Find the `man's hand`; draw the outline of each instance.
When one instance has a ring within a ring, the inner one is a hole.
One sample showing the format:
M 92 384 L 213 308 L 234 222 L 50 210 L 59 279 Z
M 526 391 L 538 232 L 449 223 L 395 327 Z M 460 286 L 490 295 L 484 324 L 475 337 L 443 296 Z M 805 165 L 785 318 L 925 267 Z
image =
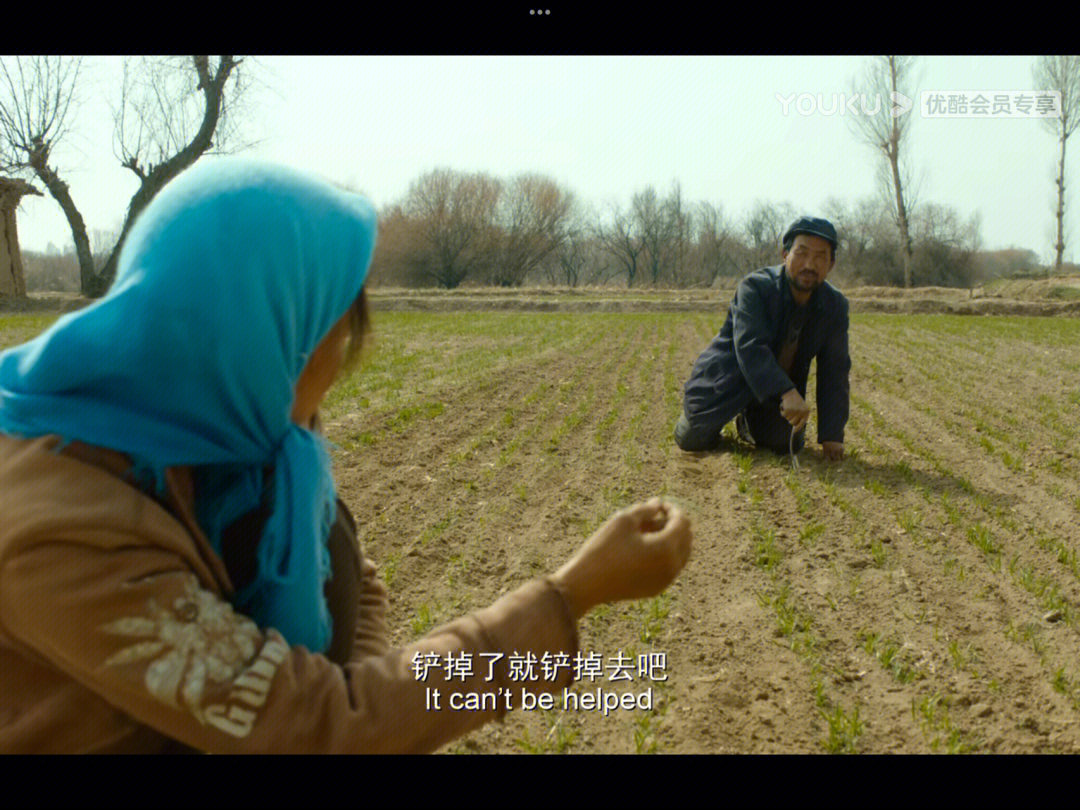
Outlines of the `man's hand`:
M 605 523 L 552 578 L 561 587 L 576 620 L 597 604 L 629 599 L 638 599 L 657 595 L 667 587 L 684 565 L 689 555 L 692 535 L 688 518 L 676 507 L 654 498 L 618 512 Z
M 827 460 L 834 461 L 838 461 L 843 459 L 844 451 L 844 446 L 842 442 L 822 442 L 822 447 L 824 456 Z
M 780 407 L 781 415 L 792 425 L 796 432 L 804 428 L 809 418 L 810 410 L 808 405 L 797 389 L 793 388 L 783 394 Z

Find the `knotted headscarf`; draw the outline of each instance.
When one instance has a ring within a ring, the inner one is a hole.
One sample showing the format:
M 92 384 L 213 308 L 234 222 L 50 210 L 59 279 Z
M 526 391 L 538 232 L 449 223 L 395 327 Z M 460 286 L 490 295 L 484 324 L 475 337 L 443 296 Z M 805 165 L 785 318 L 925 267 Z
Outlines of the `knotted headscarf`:
M 103 298 L 82 310 L 62 317 L 38 338 L 0 354 L 0 432 L 26 437 L 52 435 L 120 451 L 133 458 L 134 473 L 162 492 L 166 467 L 193 467 L 198 519 L 220 555 L 222 529 L 261 504 L 264 468 L 274 470 L 272 508 L 258 548 L 255 579 L 232 598 L 235 606 L 262 626 L 277 628 L 289 642 L 320 653 L 330 645 L 332 626 L 322 589 L 331 572 L 327 542 L 336 504 L 328 452 L 321 438 L 290 421 L 295 385 L 313 350 L 359 295 L 374 251 L 376 215 L 368 200 L 288 168 L 233 158 L 203 161 L 168 184 L 140 214 L 122 249 L 114 283 Z

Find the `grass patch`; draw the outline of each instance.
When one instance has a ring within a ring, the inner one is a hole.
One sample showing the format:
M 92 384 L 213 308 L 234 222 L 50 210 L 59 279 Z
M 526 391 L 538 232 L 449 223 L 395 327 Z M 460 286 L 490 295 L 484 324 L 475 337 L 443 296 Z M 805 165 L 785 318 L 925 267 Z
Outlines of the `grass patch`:
M 759 568 L 766 571 L 774 569 L 782 561 L 783 554 L 777 546 L 776 535 L 774 530 L 759 527 L 755 529 L 753 553 L 754 564 Z
M 912 698 L 912 718 L 919 722 L 929 743 L 931 751 L 953 754 L 968 753 L 977 750 L 978 744 L 968 740 L 960 729 L 954 726 L 949 716 L 949 698 L 936 692 L 919 700 Z
M 828 735 L 823 744 L 825 749 L 829 753 L 857 753 L 857 743 L 864 730 L 864 725 L 859 715 L 859 707 L 855 707 L 850 714 L 846 713 L 841 706 L 837 705 L 831 711 L 818 707 L 819 714 L 824 718 L 828 726 Z
M 799 540 L 802 545 L 808 547 L 813 545 L 817 538 L 821 536 L 825 531 L 826 527 L 822 522 L 812 521 L 800 529 Z
M 888 671 L 898 683 L 907 684 L 924 677 L 923 673 L 916 669 L 910 659 L 910 655 L 904 645 L 877 632 L 865 631 L 859 635 L 859 639 L 866 651 L 875 657 L 882 667 Z
M 414 616 L 410 621 L 410 627 L 415 638 L 421 637 L 436 624 L 436 620 L 435 609 L 431 607 L 428 603 L 423 603 L 417 610 Z

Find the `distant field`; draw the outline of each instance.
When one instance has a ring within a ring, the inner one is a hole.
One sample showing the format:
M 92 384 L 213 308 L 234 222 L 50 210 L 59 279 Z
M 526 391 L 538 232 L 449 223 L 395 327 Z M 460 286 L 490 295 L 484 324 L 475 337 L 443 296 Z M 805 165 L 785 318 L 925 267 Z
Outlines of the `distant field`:
M 631 288 L 590 286 L 574 287 L 460 287 L 455 289 L 374 287 L 368 290 L 372 308 L 379 311 L 446 312 L 465 311 L 626 312 L 712 312 L 729 301 L 735 288 L 736 279 L 719 279 L 715 288 L 667 289 L 643 285 Z M 1032 279 L 997 280 L 974 288 L 918 287 L 911 289 L 855 285 L 834 274 L 830 279 L 848 296 L 852 312 L 884 312 L 904 314 L 1051 315 L 1080 316 L 1080 276 L 1061 276 Z M 53 312 L 70 311 L 89 304 L 91 300 L 73 293 L 35 293 L 25 299 L 0 298 L 0 318 L 6 313 Z
M 679 502 L 692 514 L 696 546 L 686 570 L 668 592 L 653 600 L 598 609 L 581 623 L 581 647 L 605 657 L 665 652 L 667 681 L 579 683 L 579 692 L 653 690 L 652 709 L 517 711 L 445 749 L 454 752 L 568 751 L 573 752 L 1080 752 L 1080 319 L 860 314 L 852 316 L 852 412 L 843 464 L 822 461 L 813 417 L 799 473 L 784 459 L 737 444 L 729 430 L 724 453 L 684 454 L 670 440 L 689 366 L 721 325 L 717 312 L 645 313 L 485 312 L 375 312 L 376 345 L 364 367 L 332 389 L 325 412 L 341 494 L 356 514 L 364 544 L 391 588 L 393 640 L 401 643 L 558 565 L 615 509 L 658 493 Z M 0 317 L 0 347 L 27 338 L 50 318 Z
M 630 289 L 594 287 L 580 288 L 474 288 L 470 287 L 451 290 L 375 288 L 370 291 L 373 308 L 385 311 L 475 311 L 498 310 L 527 311 L 600 312 L 714 311 L 729 301 L 735 288 L 735 279 L 725 279 L 714 289 L 663 289 L 644 286 Z M 908 290 L 892 287 L 855 286 L 838 279 L 835 284 L 848 296 L 852 312 L 885 312 L 907 314 L 934 313 L 984 315 L 1057 315 L 1080 316 L 1080 277 L 1061 276 L 1050 279 L 1006 281 L 973 288 L 918 287 Z

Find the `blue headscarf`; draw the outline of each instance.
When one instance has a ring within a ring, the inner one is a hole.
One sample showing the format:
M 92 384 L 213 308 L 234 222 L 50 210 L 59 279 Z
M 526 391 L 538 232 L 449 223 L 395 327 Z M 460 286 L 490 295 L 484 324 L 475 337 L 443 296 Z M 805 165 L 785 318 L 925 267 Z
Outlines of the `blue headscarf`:
M 333 630 L 322 587 L 331 574 L 327 541 L 335 509 L 335 493 L 325 441 L 290 421 L 295 385 L 313 350 L 360 293 L 374 249 L 377 223 L 373 206 L 363 198 L 291 169 L 231 158 L 200 162 L 168 184 L 140 214 L 122 249 L 115 280 L 107 294 L 89 307 L 63 317 L 36 339 L 0 354 L 0 431 L 25 438 L 52 434 L 130 454 L 135 474 L 163 493 L 165 468 L 180 465 L 194 467 L 197 518 L 220 555 L 222 529 L 261 503 L 264 467 L 274 469 L 272 510 L 258 548 L 256 578 L 232 598 L 235 606 L 263 627 L 275 627 L 290 642 L 320 653 L 328 648 Z

